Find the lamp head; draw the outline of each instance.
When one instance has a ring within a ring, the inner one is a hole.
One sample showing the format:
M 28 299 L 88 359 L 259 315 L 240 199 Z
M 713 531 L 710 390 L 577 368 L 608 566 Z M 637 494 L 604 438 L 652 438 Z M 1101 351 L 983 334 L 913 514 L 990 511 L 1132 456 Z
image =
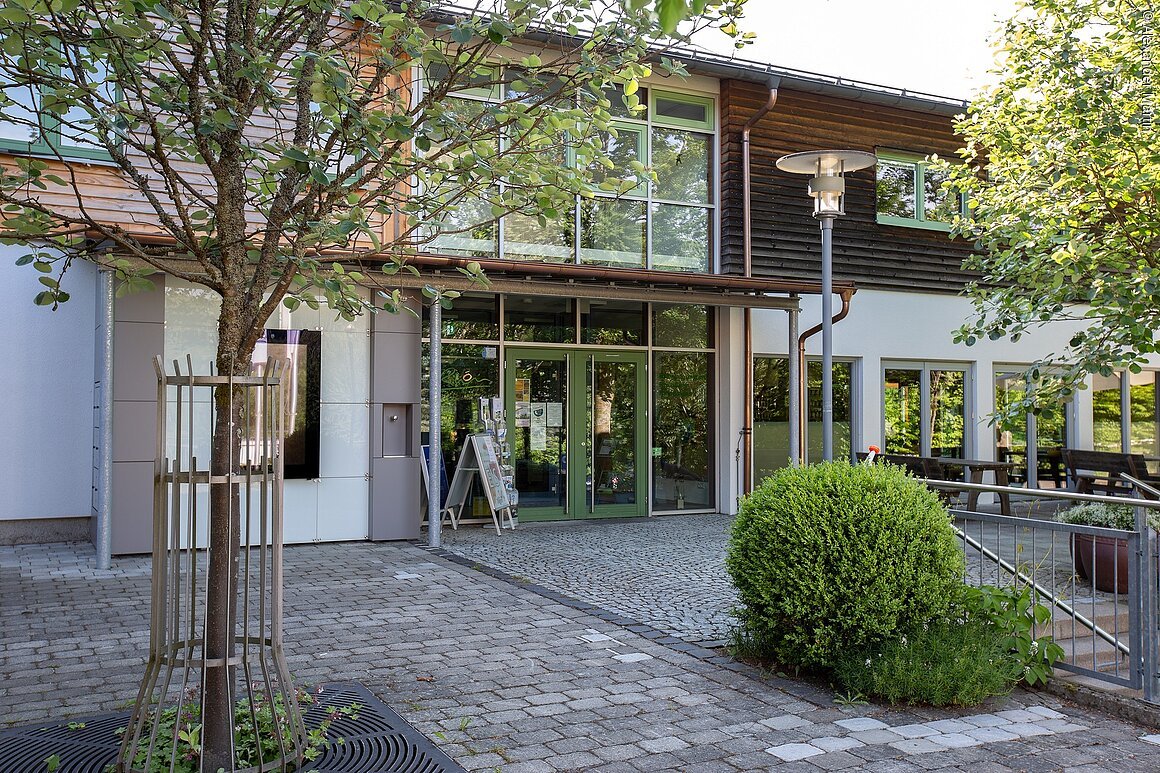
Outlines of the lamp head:
M 809 195 L 815 200 L 815 217 L 832 217 L 844 214 L 844 173 L 873 166 L 877 159 L 873 154 L 861 151 L 845 150 L 828 150 L 796 153 L 781 157 L 776 163 L 777 168 L 791 173 L 812 175 L 808 188 Z

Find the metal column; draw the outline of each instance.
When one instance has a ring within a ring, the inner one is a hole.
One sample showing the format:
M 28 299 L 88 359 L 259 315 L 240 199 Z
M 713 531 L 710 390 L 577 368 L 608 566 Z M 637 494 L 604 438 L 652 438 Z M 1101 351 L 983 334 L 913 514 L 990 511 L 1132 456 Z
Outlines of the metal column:
M 429 405 L 428 508 L 428 546 L 436 548 L 441 546 L 441 459 L 441 309 L 440 300 L 437 296 L 430 305 L 429 381 L 428 401 Z
M 111 523 L 112 502 L 113 394 L 112 388 L 115 279 L 112 271 L 102 270 L 98 272 L 99 278 L 99 304 L 100 338 L 98 349 L 98 378 L 100 385 L 98 409 L 99 433 L 96 529 L 96 565 L 98 569 L 109 569 L 111 565 L 112 533 Z
M 788 444 L 791 466 L 798 466 L 802 460 L 800 431 L 801 423 L 801 381 L 802 377 L 798 352 L 799 324 L 800 308 L 788 309 L 789 338 L 787 351 L 789 390 L 788 408 L 789 436 Z
M 832 280 L 832 232 L 834 217 L 830 215 L 824 215 L 819 218 L 822 238 L 822 286 L 821 290 L 822 318 L 822 455 L 823 461 L 831 461 L 833 457 L 833 394 L 832 371 L 833 349 L 832 331 L 833 327 Z

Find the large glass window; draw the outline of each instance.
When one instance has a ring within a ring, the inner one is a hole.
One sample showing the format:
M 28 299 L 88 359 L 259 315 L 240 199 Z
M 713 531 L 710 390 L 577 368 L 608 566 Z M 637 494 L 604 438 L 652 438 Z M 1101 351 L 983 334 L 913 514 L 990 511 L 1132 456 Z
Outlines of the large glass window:
M 1093 418 L 1093 446 L 1096 451 L 1121 452 L 1123 439 L 1121 429 L 1122 420 L 1121 397 L 1121 383 L 1120 374 L 1114 373 L 1108 376 L 1097 375 L 1093 377 L 1092 384 Z
M 439 232 L 429 244 L 433 252 L 472 257 L 499 256 L 510 259 L 680 271 L 707 272 L 713 267 L 713 227 L 716 130 L 715 100 L 711 97 L 644 89 L 638 90 L 640 109 L 630 110 L 619 87 L 605 91 L 616 121 L 600 135 L 611 166 L 592 164 L 593 182 L 633 179 L 641 165 L 650 166 L 658 179 L 623 193 L 598 191 L 594 196 L 577 197 L 574 208 L 545 223 L 528 214 L 514 213 L 495 221 L 485 197 L 469 197 L 433 217 Z M 451 136 L 455 125 L 479 120 L 487 102 L 502 98 L 498 88 L 479 86 L 459 91 L 445 101 Z M 520 79 L 508 77 L 503 99 L 522 99 Z M 559 159 L 562 164 L 586 163 L 571 151 Z M 447 196 L 456 197 L 452 182 Z
M 712 348 L 712 316 L 708 307 L 701 305 L 671 305 L 653 304 L 653 345 L 659 347 Z
M 756 481 L 760 480 L 789 463 L 789 417 L 788 404 L 789 390 L 788 361 L 783 357 L 757 357 L 754 361 L 754 468 Z M 853 447 L 854 416 L 853 385 L 854 362 L 837 361 L 833 363 L 834 459 L 850 459 Z M 810 359 L 806 364 L 805 422 L 803 437 L 807 462 L 814 463 L 822 461 L 822 362 Z
M 658 351 L 654 353 L 653 373 L 654 407 L 656 417 L 653 426 L 653 466 L 654 510 L 704 509 L 712 507 L 712 492 L 709 484 L 711 455 L 710 430 L 711 407 L 709 398 L 712 354 L 707 352 L 680 352 Z
M 441 310 L 442 337 L 446 339 L 458 339 L 492 341 L 499 340 L 499 297 L 495 295 L 467 293 L 454 300 L 451 308 Z M 422 335 L 424 339 L 430 338 L 429 315 L 429 307 L 424 305 Z
M 1043 406 L 1039 414 L 1029 412 L 997 421 L 995 425 L 996 449 L 995 459 L 1013 464 L 1009 476 L 1012 483 L 1044 488 L 1063 488 L 1066 484 L 1062 451 L 1068 444 L 1070 403 Z M 995 413 L 1006 413 L 1008 407 L 1022 399 L 1026 392 L 1027 383 L 1023 372 L 997 371 L 995 377 Z
M 441 411 L 441 447 L 447 469 L 453 472 L 466 437 L 476 431 L 480 424 L 479 409 L 479 398 L 499 395 L 499 364 L 497 347 L 461 344 L 444 344 L 441 350 L 442 362 Z M 423 343 L 422 418 L 422 432 L 429 438 L 429 344 Z
M 877 180 L 876 194 L 878 222 L 883 224 L 947 230 L 954 217 L 962 211 L 962 198 L 957 194 L 944 190 L 942 186 L 947 178 L 946 173 L 931 167 L 923 155 L 879 151 L 876 170 Z
M 968 395 L 968 374 L 966 368 L 931 364 L 912 364 L 888 365 L 884 368 L 883 393 L 884 453 L 959 458 L 967 457 Z
M 108 159 L 107 150 L 95 144 L 95 122 L 98 117 L 76 106 L 63 113 L 41 108 L 43 95 L 37 89 L 27 85 L 0 82 L 0 88 L 12 103 L 4 107 L 0 120 L 0 149 L 12 151 L 48 155 L 95 159 Z M 87 82 L 98 86 L 102 98 L 110 102 L 114 101 L 116 93 L 105 64 L 99 61 L 91 61 L 91 71 L 86 73 Z
M 1096 375 L 1092 380 L 1093 424 L 1093 445 L 1096 450 L 1143 454 L 1153 467 L 1160 459 L 1160 430 L 1157 381 L 1160 377 L 1160 371 L 1145 370 L 1138 373 L 1123 371 L 1106 376 Z M 1129 413 L 1123 413 L 1125 404 Z
M 645 344 L 645 303 L 630 301 L 603 300 L 580 300 L 581 332 L 581 343 L 621 346 L 640 346 Z
M 508 296 L 505 302 L 505 339 L 509 341 L 552 343 L 576 343 L 576 331 L 573 301 L 567 298 L 540 296 Z

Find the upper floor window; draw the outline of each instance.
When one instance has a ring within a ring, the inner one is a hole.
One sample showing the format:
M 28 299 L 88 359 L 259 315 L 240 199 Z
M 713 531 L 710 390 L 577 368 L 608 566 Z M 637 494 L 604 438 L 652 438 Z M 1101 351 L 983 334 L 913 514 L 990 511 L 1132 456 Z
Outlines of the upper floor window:
M 899 152 L 879 151 L 877 166 L 877 219 L 878 223 L 949 231 L 952 219 L 963 210 L 960 195 L 942 189 L 948 175 L 931 166 L 924 156 Z
M 656 183 L 643 184 L 624 194 L 598 192 L 593 198 L 576 197 L 573 207 L 545 223 L 534 217 L 514 212 L 496 220 L 490 217 L 490 205 L 481 198 L 468 198 L 442 218 L 441 233 L 429 242 L 431 250 L 445 254 L 667 270 L 705 272 L 713 266 L 715 100 L 711 97 L 641 87 L 637 93 L 642 110 L 628 110 L 619 88 L 608 93 L 613 119 L 611 130 L 601 133 L 604 152 L 614 164 L 612 169 L 594 163 L 590 171 L 597 185 L 608 177 L 632 178 L 635 165 L 651 166 L 657 177 Z M 446 107 L 462 113 L 466 121 L 477 114 L 485 102 L 521 98 L 518 77 L 491 77 L 504 86 L 470 86 L 450 96 Z M 561 163 L 577 164 L 574 154 L 565 151 Z M 497 132 L 496 143 L 504 143 L 503 135 Z
M 108 152 L 96 143 L 95 126 L 96 116 L 81 108 L 75 106 L 63 112 L 52 109 L 54 95 L 41 86 L 25 83 L 5 83 L 0 78 L 0 87 L 7 103 L 0 110 L 0 151 L 50 156 L 60 155 L 69 158 L 108 159 Z M 100 62 L 89 60 L 92 71 L 87 74 L 89 83 L 100 84 L 100 91 L 111 101 L 114 90 L 105 67 Z

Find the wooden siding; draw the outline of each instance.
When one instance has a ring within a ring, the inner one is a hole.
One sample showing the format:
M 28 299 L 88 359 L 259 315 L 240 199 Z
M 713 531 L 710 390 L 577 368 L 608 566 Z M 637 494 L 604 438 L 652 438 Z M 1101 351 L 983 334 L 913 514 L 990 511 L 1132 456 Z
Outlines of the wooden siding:
M 874 152 L 879 147 L 952 157 L 959 146 L 948 117 L 780 89 L 776 106 L 751 131 L 753 276 L 820 280 L 820 234 L 806 190 L 807 177 L 780 172 L 775 166 L 776 159 L 787 153 L 828 148 L 856 149 Z M 855 282 L 859 287 L 914 291 L 958 292 L 974 275 L 960 268 L 971 245 L 944 232 L 877 224 L 874 171 L 864 170 L 847 177 L 846 216 L 837 219 L 834 231 L 834 279 Z M 721 272 L 743 274 L 743 219 L 742 130 L 746 121 L 766 103 L 769 89 L 760 84 L 727 79 L 721 83 Z

